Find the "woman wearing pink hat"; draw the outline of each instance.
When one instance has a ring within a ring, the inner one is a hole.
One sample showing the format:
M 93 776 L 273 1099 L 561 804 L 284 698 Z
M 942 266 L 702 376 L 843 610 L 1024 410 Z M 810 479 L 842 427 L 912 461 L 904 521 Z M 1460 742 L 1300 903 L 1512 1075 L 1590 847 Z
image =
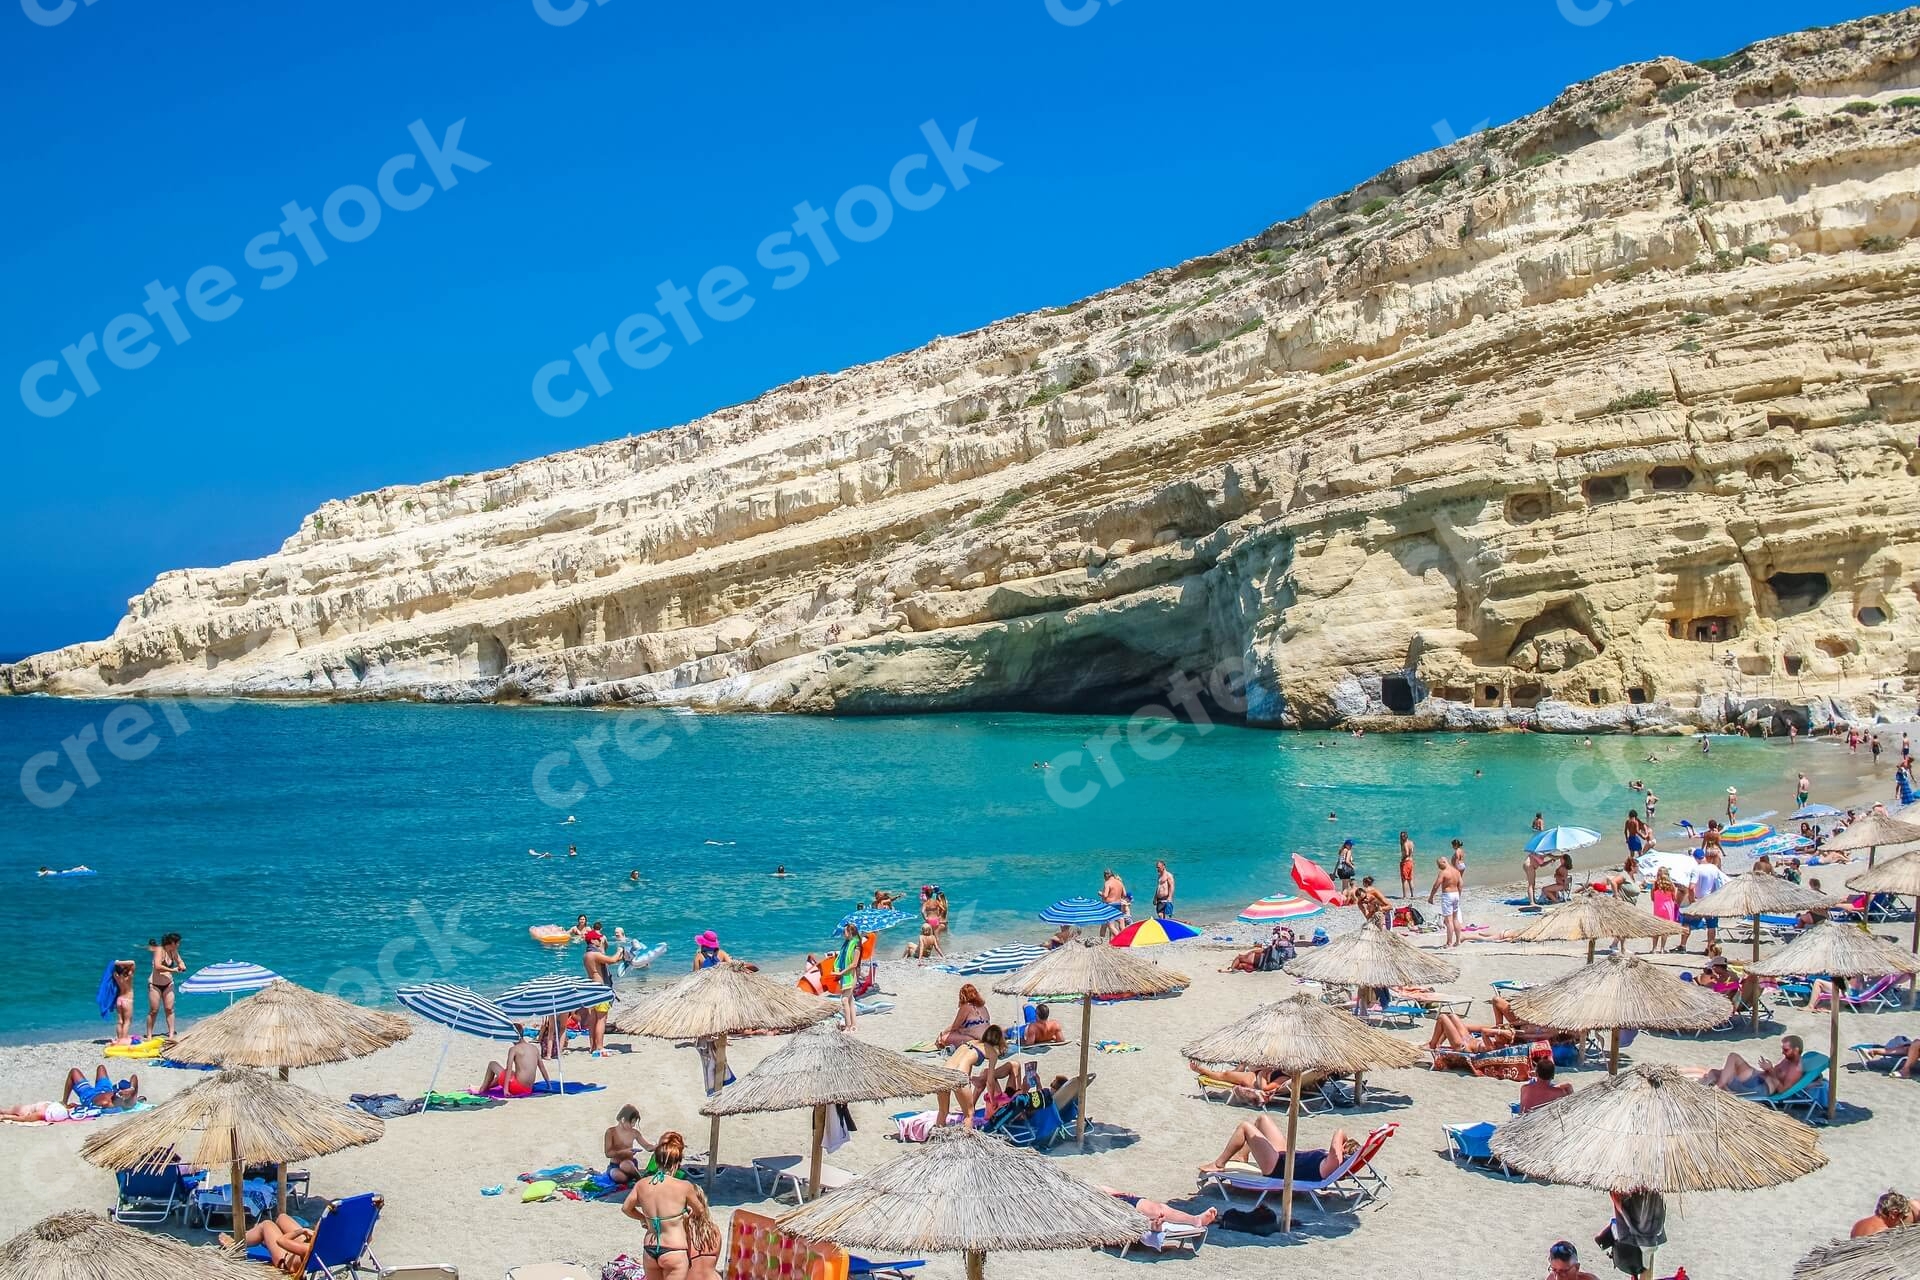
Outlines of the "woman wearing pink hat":
M 697 936 L 694 940 L 697 950 L 691 966 L 695 971 L 732 961 L 732 957 L 721 948 L 717 934 L 710 929 Z

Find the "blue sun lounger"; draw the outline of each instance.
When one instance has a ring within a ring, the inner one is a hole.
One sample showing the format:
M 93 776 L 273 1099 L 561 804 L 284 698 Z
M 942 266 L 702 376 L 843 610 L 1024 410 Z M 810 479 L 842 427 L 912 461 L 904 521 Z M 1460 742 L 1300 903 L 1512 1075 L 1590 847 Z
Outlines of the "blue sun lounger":
M 1524 1177 L 1492 1152 L 1490 1143 L 1497 1126 L 1488 1121 L 1471 1125 L 1444 1125 L 1443 1129 L 1450 1158 L 1461 1167 L 1487 1172 L 1510 1180 L 1518 1180 Z
M 1803 1072 L 1799 1080 L 1785 1090 L 1765 1095 L 1755 1095 L 1755 1100 L 1774 1109 L 1791 1112 L 1804 1112 L 1803 1118 L 1809 1123 L 1817 1123 L 1817 1113 L 1825 1109 L 1827 1098 L 1827 1090 L 1824 1076 L 1831 1062 L 1827 1055 L 1816 1052 L 1805 1052 L 1802 1057 Z

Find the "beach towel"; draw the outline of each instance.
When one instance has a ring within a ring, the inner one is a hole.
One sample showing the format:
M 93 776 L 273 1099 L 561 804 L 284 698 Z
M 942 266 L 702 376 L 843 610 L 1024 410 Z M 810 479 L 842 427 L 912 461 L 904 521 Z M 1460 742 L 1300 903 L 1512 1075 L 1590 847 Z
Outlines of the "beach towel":
M 826 1109 L 826 1122 L 823 1140 L 823 1148 L 826 1153 L 833 1153 L 851 1140 L 844 1106 L 835 1106 Z
M 902 1052 L 911 1053 L 924 1053 L 939 1052 L 939 1047 L 934 1040 L 926 1039 L 909 1046 Z
M 452 1092 L 430 1092 L 421 1099 L 423 1110 L 457 1110 L 488 1109 L 505 1105 L 501 1100 L 481 1096 L 465 1091 Z
M 116 985 L 113 980 L 113 962 L 109 961 L 106 966 L 101 979 L 96 998 L 99 1015 L 102 1020 L 112 1017 L 117 997 Z
M 532 1087 L 532 1095 L 545 1096 L 560 1094 L 567 1096 L 605 1090 L 605 1085 L 595 1083 L 572 1081 L 561 1082 L 549 1080 L 539 1080 Z
M 424 1099 L 403 1099 L 399 1094 L 370 1094 L 357 1093 L 350 1095 L 349 1104 L 377 1117 L 383 1118 L 395 1118 L 415 1113 L 424 1109 Z
M 1098 1052 L 1117 1054 L 1139 1052 L 1140 1046 L 1118 1040 L 1103 1040 L 1095 1043 L 1094 1047 Z

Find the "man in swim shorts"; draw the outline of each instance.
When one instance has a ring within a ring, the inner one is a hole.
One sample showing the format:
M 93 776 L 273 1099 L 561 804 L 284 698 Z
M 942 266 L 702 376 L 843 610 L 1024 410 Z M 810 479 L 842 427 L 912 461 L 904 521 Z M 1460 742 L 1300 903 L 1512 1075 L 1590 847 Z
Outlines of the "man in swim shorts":
M 90 1082 L 79 1068 L 70 1069 L 60 1099 L 62 1105 L 70 1104 L 78 1108 L 93 1108 L 101 1110 L 118 1110 L 130 1107 L 139 1101 L 139 1082 L 136 1074 L 127 1080 L 116 1082 L 110 1079 L 104 1066 L 99 1066 Z
M 1445 928 L 1446 939 L 1445 946 L 1450 949 L 1462 944 L 1460 913 L 1462 876 L 1451 860 L 1445 857 L 1436 858 L 1437 876 L 1429 895 L 1430 905 L 1437 900 Z
M 1763 1095 L 1782 1091 L 1797 1083 L 1805 1072 L 1802 1061 L 1803 1041 L 1798 1035 L 1786 1035 L 1781 1040 L 1782 1061 L 1771 1064 L 1764 1056 L 1757 1067 L 1749 1063 L 1738 1053 L 1730 1053 L 1722 1067 L 1709 1071 L 1701 1078 L 1704 1084 L 1738 1094 Z
M 1156 882 L 1154 898 L 1154 908 L 1156 917 L 1163 919 L 1172 918 L 1175 889 L 1175 879 L 1164 860 L 1156 861 Z
M 536 1076 L 543 1081 L 549 1078 L 544 1061 L 536 1044 L 523 1038 L 514 1042 L 505 1055 L 505 1063 L 488 1062 L 482 1086 L 475 1092 L 482 1094 L 495 1093 L 499 1096 L 514 1098 L 531 1096 Z

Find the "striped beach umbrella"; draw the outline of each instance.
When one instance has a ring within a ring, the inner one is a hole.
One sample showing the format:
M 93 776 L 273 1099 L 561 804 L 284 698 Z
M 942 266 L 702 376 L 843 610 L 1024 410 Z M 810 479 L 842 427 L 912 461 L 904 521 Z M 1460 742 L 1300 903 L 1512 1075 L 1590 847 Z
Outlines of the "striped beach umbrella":
M 493 1001 L 467 988 L 445 983 L 426 983 L 399 987 L 395 992 L 396 1001 L 412 1012 L 447 1029 L 442 1049 L 425 1092 L 430 1097 L 447 1055 L 455 1031 L 485 1039 L 500 1041 L 518 1041 L 521 1037 L 521 1031 L 514 1018 Z
M 884 931 L 915 919 L 915 917 L 894 909 L 883 909 L 863 908 L 844 916 L 836 927 L 836 931 L 843 930 L 850 923 L 862 934 Z
M 228 994 L 230 998 L 237 994 L 246 994 L 261 990 L 279 980 L 279 975 L 255 964 L 230 960 L 203 967 L 180 983 L 179 990 L 181 994 Z
M 594 982 L 582 976 L 552 975 L 516 984 L 494 1000 L 495 1004 L 511 1018 L 522 1021 L 557 1016 L 611 1001 L 614 994 L 606 984 Z
M 1256 901 L 1244 909 L 1237 917 L 1240 922 L 1259 924 L 1282 922 L 1310 917 L 1322 913 L 1325 909 L 1322 905 L 1306 898 L 1294 895 L 1272 895 Z
M 964 975 L 1009 973 L 1025 967 L 1047 954 L 1043 948 L 1026 944 L 1012 944 L 988 949 L 954 966 L 957 973 Z
M 1556 826 L 1537 833 L 1526 842 L 1525 851 L 1531 853 L 1566 852 L 1591 846 L 1600 842 L 1602 838 L 1599 833 L 1590 829 L 1568 826 Z
M 1119 918 L 1123 911 L 1118 905 L 1083 896 L 1076 896 L 1057 901 L 1041 911 L 1038 918 L 1050 923 L 1078 926 L 1097 926 Z
M 1150 918 L 1128 926 L 1110 940 L 1110 946 L 1127 948 L 1159 945 L 1198 937 L 1201 931 L 1186 923 L 1170 919 Z
M 1729 825 L 1722 830 L 1720 840 L 1723 847 L 1739 847 L 1757 844 L 1776 834 L 1773 827 L 1761 822 L 1746 822 Z
M 1791 820 L 1800 821 L 1844 816 L 1844 810 L 1833 806 L 1819 803 L 1809 803 L 1793 811 L 1789 816 Z

